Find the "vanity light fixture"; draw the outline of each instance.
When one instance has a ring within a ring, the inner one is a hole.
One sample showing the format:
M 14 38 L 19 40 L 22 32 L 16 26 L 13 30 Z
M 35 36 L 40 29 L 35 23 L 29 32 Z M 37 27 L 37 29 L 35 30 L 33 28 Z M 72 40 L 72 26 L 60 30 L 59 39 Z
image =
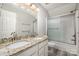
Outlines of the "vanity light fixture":
M 31 3 L 19 3 L 14 5 L 17 5 L 22 8 L 24 9 L 28 9 L 27 8 L 32 10 L 33 11 L 39 11 L 39 8 L 35 7 L 37 6 Z
M 30 14 L 35 15 L 36 15 L 36 14 L 39 10 L 39 9 L 35 4 L 31 3 L 17 3 L 13 4 L 23 9 L 28 11 Z

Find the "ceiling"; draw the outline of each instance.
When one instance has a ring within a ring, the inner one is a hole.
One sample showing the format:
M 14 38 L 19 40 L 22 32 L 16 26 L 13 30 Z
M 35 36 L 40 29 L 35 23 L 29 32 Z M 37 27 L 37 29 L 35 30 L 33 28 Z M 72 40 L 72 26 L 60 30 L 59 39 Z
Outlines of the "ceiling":
M 48 10 L 52 8 L 55 8 L 64 4 L 66 3 L 42 3 L 41 5 Z
M 75 3 L 41 3 L 42 6 L 47 10 L 50 17 L 54 16 L 58 14 L 69 12 L 75 9 L 76 5 Z
M 49 17 L 56 16 L 61 14 L 70 12 L 71 11 L 75 10 L 76 6 L 76 4 L 74 3 L 34 3 L 34 5 L 38 6 L 36 7 L 41 7 L 42 8 L 43 6 L 44 10 L 48 10 L 46 11 L 49 15 Z M 29 11 L 28 8 L 26 10 L 35 17 L 36 17 L 36 13 L 34 12 Z

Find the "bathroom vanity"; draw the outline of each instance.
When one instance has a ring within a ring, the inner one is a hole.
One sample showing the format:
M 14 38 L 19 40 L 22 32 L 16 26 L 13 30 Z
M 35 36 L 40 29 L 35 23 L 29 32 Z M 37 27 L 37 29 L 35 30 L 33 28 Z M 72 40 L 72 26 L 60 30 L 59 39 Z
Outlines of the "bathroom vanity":
M 38 43 L 30 47 L 28 47 L 28 48 L 21 51 L 12 55 L 16 56 L 47 56 L 48 52 L 47 51 L 48 49 L 47 44 L 47 40 L 45 40 L 43 41 Z
M 22 41 L 18 41 L 12 44 L 7 45 L 2 48 L 0 48 L 0 55 L 1 55 L 5 56 L 3 55 L 8 56 L 47 56 L 48 54 L 48 43 L 47 36 L 43 36 L 42 37 L 38 37 L 30 38 L 25 40 L 25 39 L 20 40 Z M 28 39 L 29 41 L 27 41 Z M 31 40 L 29 40 L 29 39 L 30 39 Z

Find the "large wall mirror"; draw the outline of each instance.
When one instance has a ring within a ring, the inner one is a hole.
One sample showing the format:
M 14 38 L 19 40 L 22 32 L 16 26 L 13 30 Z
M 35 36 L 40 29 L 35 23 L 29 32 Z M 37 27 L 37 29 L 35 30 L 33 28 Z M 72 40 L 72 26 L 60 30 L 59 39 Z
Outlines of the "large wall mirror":
M 34 35 L 32 34 L 36 33 L 37 29 L 36 31 L 37 26 L 36 28 L 37 22 L 36 17 L 35 19 L 36 15 L 35 17 L 36 14 L 35 12 L 33 15 L 33 12 L 29 10 L 29 13 L 27 9 L 25 10 L 20 7 L 15 5 L 15 4 L 6 3 L 2 3 L 1 5 L 0 3 L 0 39 L 5 38 L 12 37 L 12 35 L 10 34 L 15 33 L 19 36 L 30 35 Z M 31 15 L 31 13 L 32 13 L 32 14 Z

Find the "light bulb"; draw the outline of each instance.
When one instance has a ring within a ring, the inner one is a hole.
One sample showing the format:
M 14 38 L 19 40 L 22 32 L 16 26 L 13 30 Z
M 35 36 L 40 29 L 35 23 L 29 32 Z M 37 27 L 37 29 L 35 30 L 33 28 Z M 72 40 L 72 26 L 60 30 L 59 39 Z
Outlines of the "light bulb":
M 39 8 L 35 9 L 38 11 L 39 11 Z
M 31 6 L 32 9 L 36 9 L 36 6 L 34 5 Z

